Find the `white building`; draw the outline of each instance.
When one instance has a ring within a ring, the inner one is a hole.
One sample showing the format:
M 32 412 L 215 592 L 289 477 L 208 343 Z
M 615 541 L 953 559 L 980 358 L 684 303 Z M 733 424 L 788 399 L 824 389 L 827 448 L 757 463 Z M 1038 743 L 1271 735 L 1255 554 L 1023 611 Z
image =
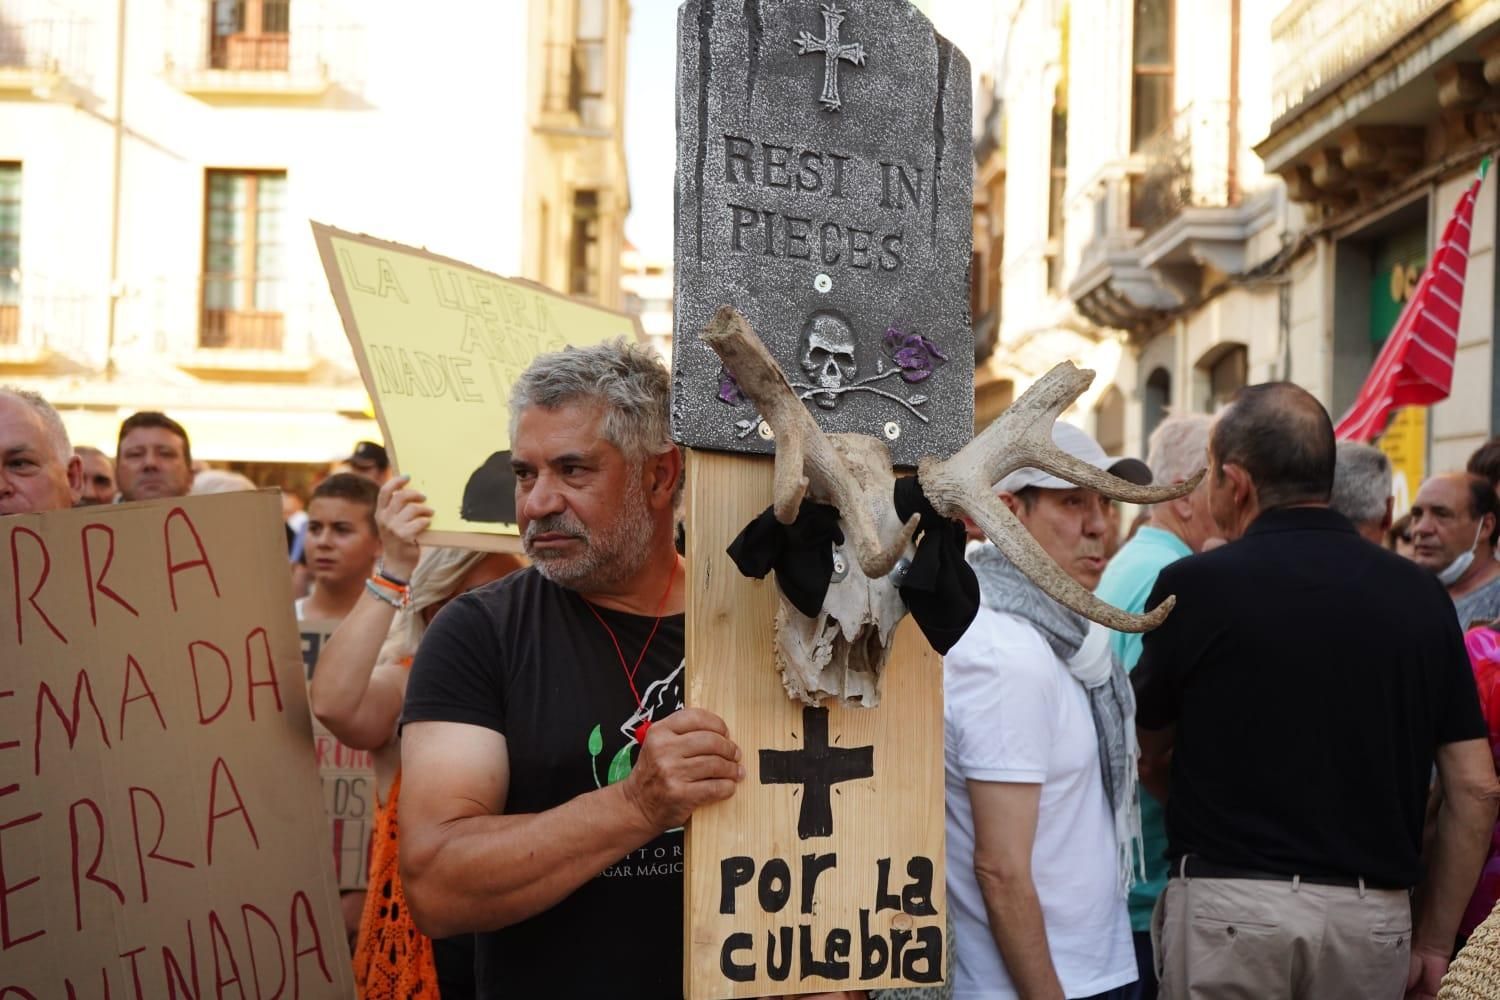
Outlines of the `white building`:
M 379 438 L 307 226 L 309 218 L 433 250 L 499 273 L 536 275 L 607 296 L 609 248 L 598 250 L 600 202 L 624 212 L 610 190 L 594 200 L 594 227 L 575 224 L 576 198 L 539 221 L 534 210 L 557 186 L 623 188 L 623 161 L 603 155 L 605 183 L 571 161 L 620 144 L 618 107 L 628 5 L 621 0 L 506 0 L 485 4 L 438 0 L 415 7 L 341 0 L 0 0 L 0 380 L 37 389 L 60 408 L 75 440 L 112 450 L 119 419 L 138 409 L 163 409 L 189 428 L 195 456 L 213 462 L 323 465 L 363 438 Z M 579 261 L 572 270 L 553 266 L 553 258 Z

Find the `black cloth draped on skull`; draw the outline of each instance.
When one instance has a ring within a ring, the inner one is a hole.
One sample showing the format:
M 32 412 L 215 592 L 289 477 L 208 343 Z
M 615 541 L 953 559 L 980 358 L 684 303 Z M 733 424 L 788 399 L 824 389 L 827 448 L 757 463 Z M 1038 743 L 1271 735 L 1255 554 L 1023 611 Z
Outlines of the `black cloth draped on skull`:
M 920 516 L 915 553 L 898 585 L 901 598 L 933 648 L 943 655 L 959 640 L 978 612 L 980 595 L 976 574 L 964 559 L 965 533 L 962 523 L 942 516 L 930 505 L 915 477 L 897 478 L 894 492 L 895 510 L 903 522 L 914 513 Z M 728 554 L 744 576 L 760 579 L 773 569 L 781 592 L 798 612 L 811 619 L 821 611 L 834 570 L 834 546 L 845 542 L 838 524 L 838 511 L 834 506 L 803 500 L 795 520 L 787 526 L 778 522 L 771 506 L 750 522 L 728 547 Z

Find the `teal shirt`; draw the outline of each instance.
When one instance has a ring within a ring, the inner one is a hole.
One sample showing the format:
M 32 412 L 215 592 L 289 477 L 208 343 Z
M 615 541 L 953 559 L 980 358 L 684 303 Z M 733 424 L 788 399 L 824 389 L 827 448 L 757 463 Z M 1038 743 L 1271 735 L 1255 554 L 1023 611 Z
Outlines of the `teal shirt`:
M 1145 610 L 1145 604 L 1161 570 L 1179 559 L 1192 554 L 1191 549 L 1175 535 L 1162 529 L 1144 525 L 1115 555 L 1106 568 L 1096 592 L 1100 599 L 1127 611 L 1139 613 Z M 1167 844 L 1163 806 L 1142 787 L 1140 797 L 1146 880 L 1135 883 L 1130 890 L 1128 904 L 1132 931 L 1149 932 L 1152 910 L 1167 881 L 1169 868 L 1165 856 Z M 1127 669 L 1133 669 L 1142 654 L 1142 634 L 1116 632 L 1111 637 L 1111 649 Z

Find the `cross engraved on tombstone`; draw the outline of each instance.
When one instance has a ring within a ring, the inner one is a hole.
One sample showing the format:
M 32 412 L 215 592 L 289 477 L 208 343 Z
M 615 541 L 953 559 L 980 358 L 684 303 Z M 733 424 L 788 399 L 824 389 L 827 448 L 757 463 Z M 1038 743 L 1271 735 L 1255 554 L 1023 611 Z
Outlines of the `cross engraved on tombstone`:
M 829 745 L 829 712 L 826 708 L 805 707 L 803 713 L 804 740 L 802 750 L 788 751 L 764 749 L 760 751 L 760 780 L 762 784 L 801 784 L 803 793 L 798 822 L 798 839 L 833 836 L 832 794 L 835 784 L 874 776 L 873 747 L 840 748 Z
M 840 27 L 846 16 L 845 12 L 837 7 L 836 2 L 821 5 L 826 33 L 822 39 L 815 38 L 805 29 L 800 31 L 796 41 L 799 55 L 822 52 L 825 56 L 824 79 L 820 102 L 828 111 L 838 111 L 842 104 L 838 88 L 839 60 L 844 60 L 856 65 L 864 65 L 865 53 L 862 43 L 842 44 L 840 38 Z

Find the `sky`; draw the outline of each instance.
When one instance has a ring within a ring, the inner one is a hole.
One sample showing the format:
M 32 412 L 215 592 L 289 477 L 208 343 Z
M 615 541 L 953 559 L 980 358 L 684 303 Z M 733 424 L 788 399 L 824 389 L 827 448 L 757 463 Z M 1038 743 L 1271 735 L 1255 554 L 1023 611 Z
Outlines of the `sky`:
M 626 222 L 626 236 L 647 258 L 672 259 L 673 195 L 675 160 L 675 27 L 677 3 L 673 0 L 636 0 L 631 6 L 630 32 L 627 41 L 627 61 L 625 142 L 632 208 Z

